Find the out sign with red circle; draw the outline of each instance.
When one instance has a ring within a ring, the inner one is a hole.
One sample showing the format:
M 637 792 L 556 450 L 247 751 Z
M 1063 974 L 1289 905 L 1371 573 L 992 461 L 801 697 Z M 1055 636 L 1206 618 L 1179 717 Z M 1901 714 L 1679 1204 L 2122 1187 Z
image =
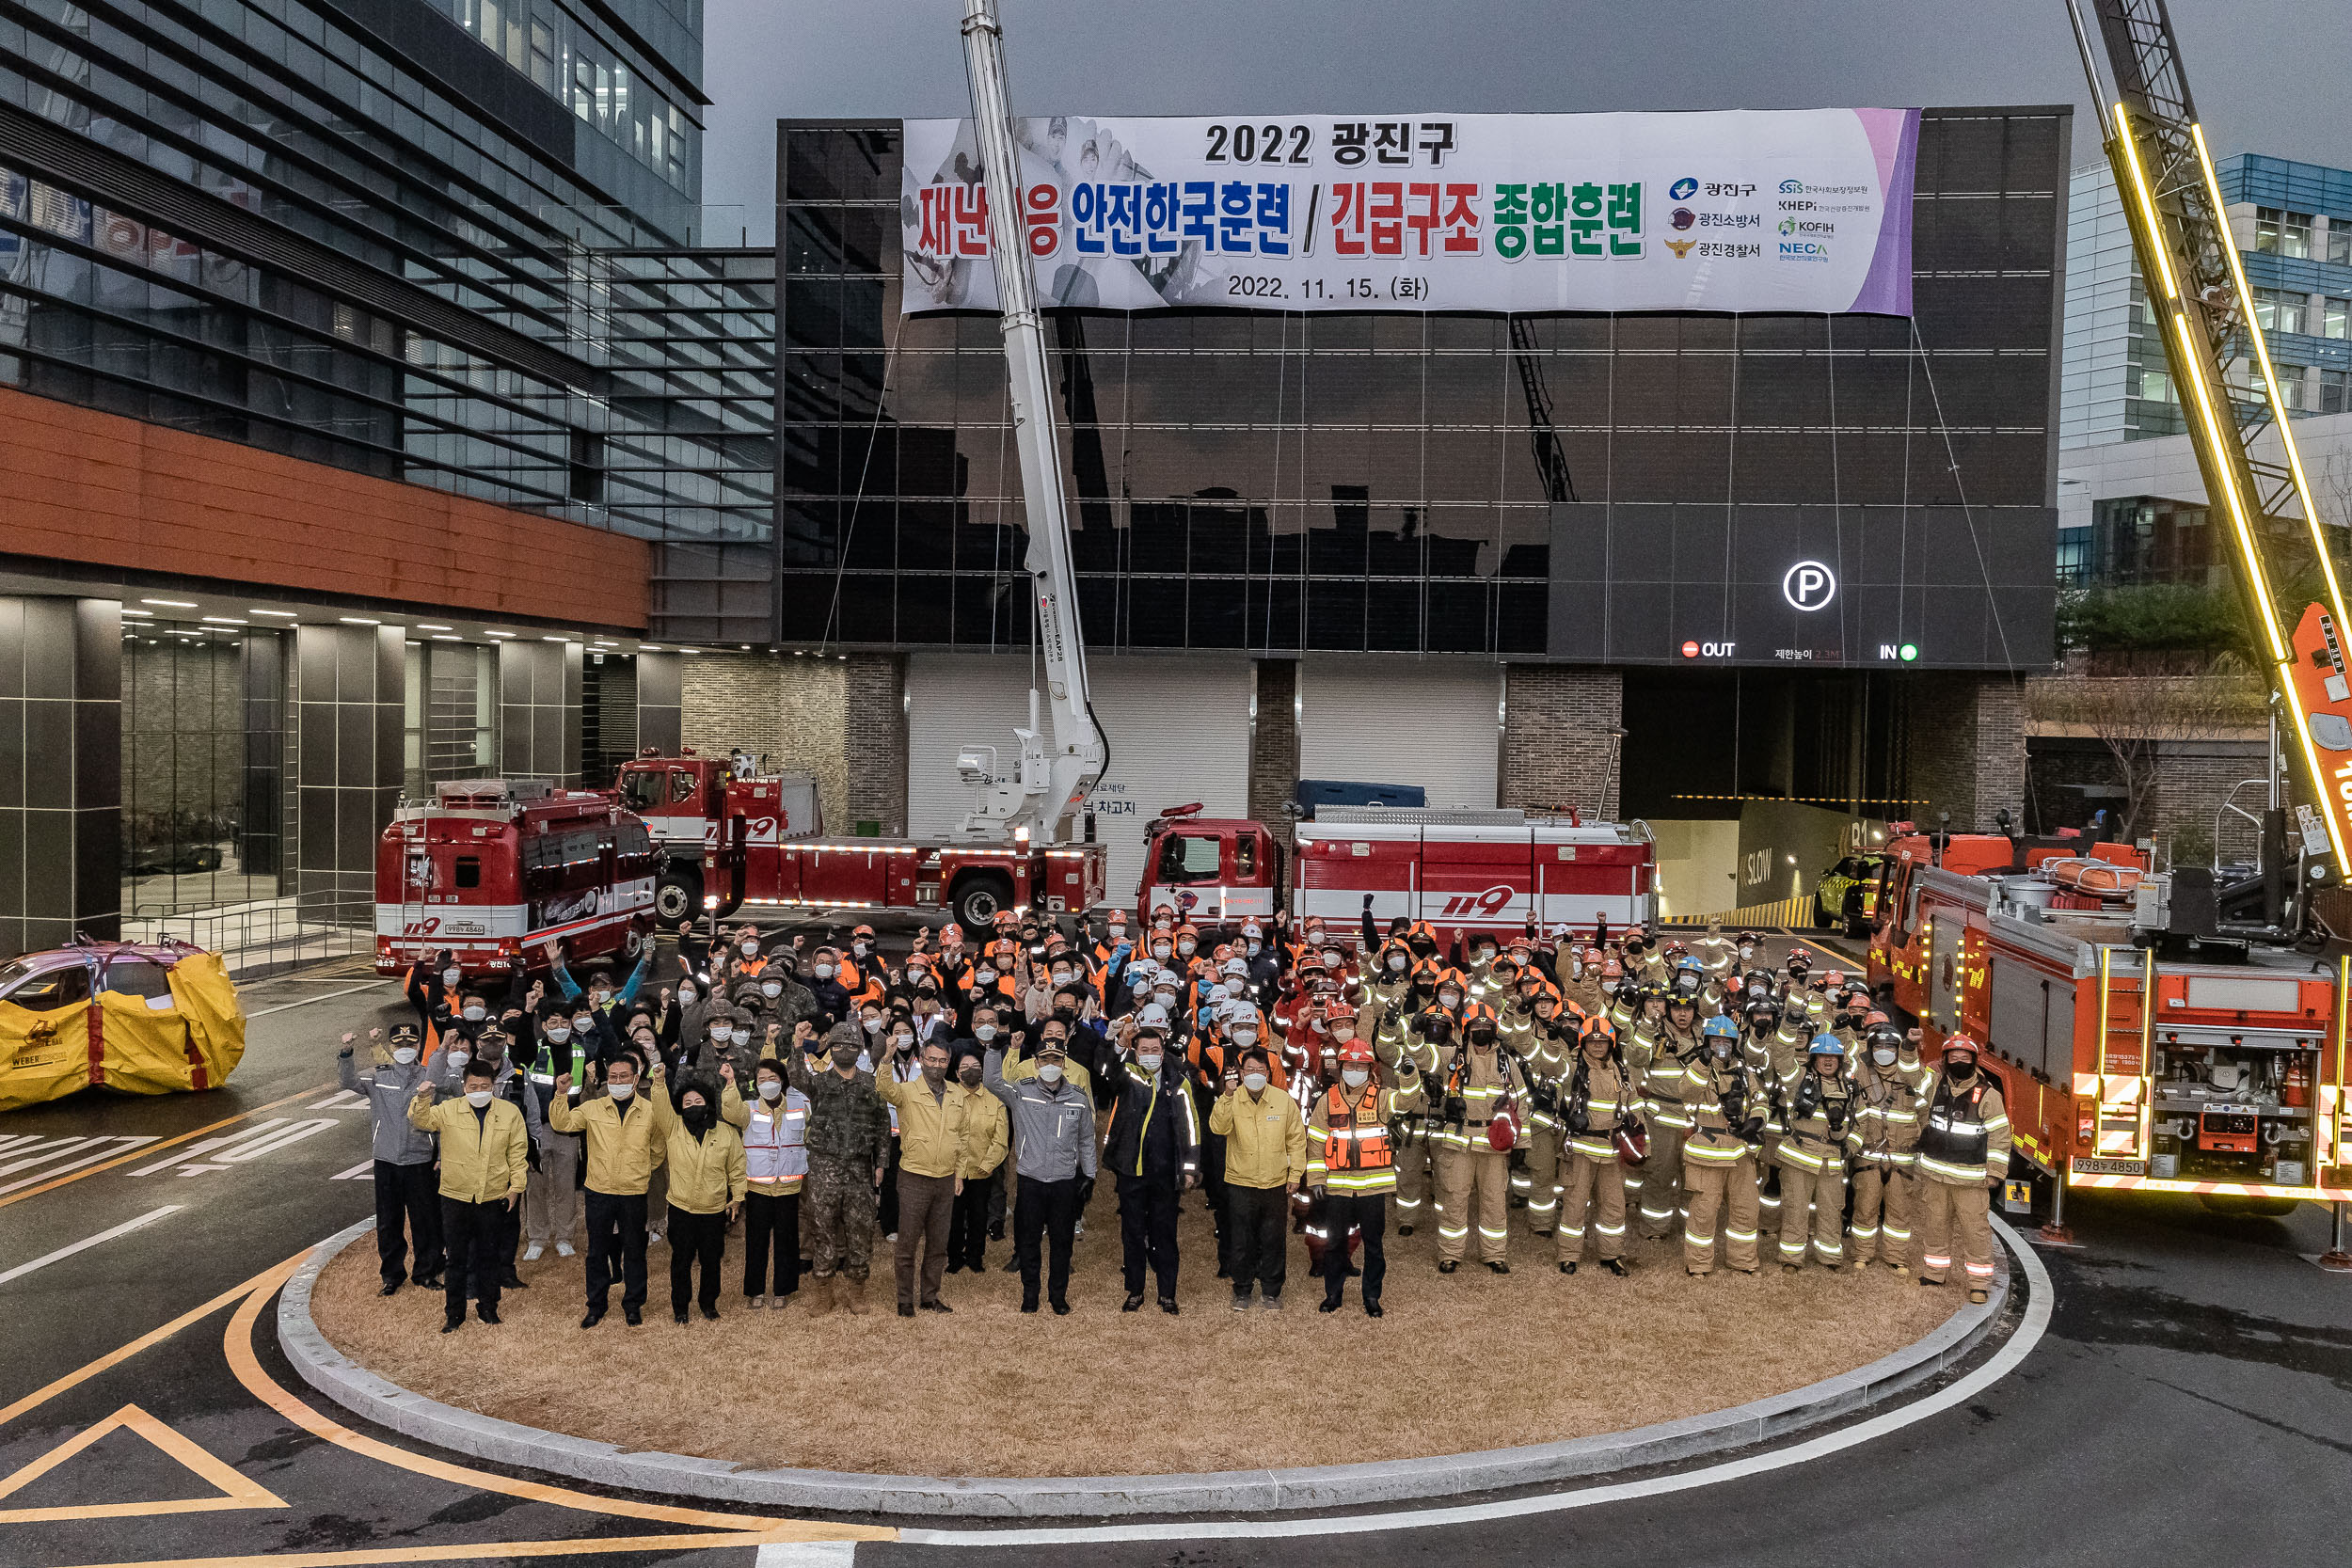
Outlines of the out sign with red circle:
M 1682 656 L 1687 658 L 1697 657 L 1700 653 L 1700 644 L 1695 641 L 1685 641 L 1681 646 Z
M 1686 658 L 1728 658 L 1734 656 L 1736 643 L 1732 641 L 1701 641 L 1692 640 L 1683 641 L 1680 645 L 1681 656 Z

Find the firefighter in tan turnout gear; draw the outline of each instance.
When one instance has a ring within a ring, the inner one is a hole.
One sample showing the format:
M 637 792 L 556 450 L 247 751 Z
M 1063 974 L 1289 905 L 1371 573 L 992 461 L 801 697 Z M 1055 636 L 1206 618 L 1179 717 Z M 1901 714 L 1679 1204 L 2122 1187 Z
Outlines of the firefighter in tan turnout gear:
M 1428 1117 L 1436 1134 L 1439 1273 L 1453 1274 L 1467 1254 L 1470 1228 L 1476 1225 L 1481 1259 L 1497 1275 L 1510 1272 L 1506 1260 L 1509 1141 L 1496 1148 L 1495 1125 L 1514 1127 L 1526 1101 L 1526 1087 L 1517 1064 L 1500 1049 L 1495 1017 L 1484 1007 L 1473 1006 L 1464 1023 L 1461 1042 L 1443 1052 L 1428 1086 Z
M 1705 1025 L 1707 1048 L 1685 1070 L 1681 1100 L 1692 1127 L 1681 1147 L 1690 1202 L 1684 1242 L 1686 1269 L 1696 1277 L 1713 1271 L 1720 1228 L 1726 1262 L 1734 1269 L 1750 1275 L 1758 1272 L 1758 1194 L 1756 1152 L 1766 1119 L 1769 1101 L 1765 1084 L 1741 1057 L 1737 1028 L 1728 1019 L 1716 1018 Z
M 1994 1270 L 1988 1208 L 1991 1190 L 2007 1173 L 2011 1134 L 2001 1093 L 1993 1079 L 1979 1068 L 1979 1045 L 1967 1036 L 1955 1034 L 1945 1040 L 1940 1069 L 1921 1074 L 1921 1132 L 1915 1148 L 1923 1286 L 1941 1286 L 1950 1267 L 1955 1243 L 1966 1275 L 1971 1303 L 1985 1302 Z
M 1646 998 L 1634 1022 L 1629 1058 L 1641 1083 L 1650 1137 L 1649 1153 L 1641 1169 L 1640 1223 L 1643 1235 L 1659 1240 L 1671 1234 L 1682 1203 L 1685 1177 L 1682 1146 L 1694 1123 L 1685 1103 L 1690 1069 L 1706 1052 L 1697 1028 L 1697 999 L 1679 995 L 1670 1001 L 1653 994 Z
M 1589 1228 L 1602 1266 L 1614 1275 L 1625 1276 L 1626 1192 L 1614 1139 L 1619 1129 L 1638 1124 L 1638 1101 L 1632 1077 L 1622 1059 L 1613 1027 L 1603 1018 L 1591 1018 L 1583 1023 L 1573 1066 L 1566 1076 L 1559 1112 L 1565 1144 L 1561 1156 L 1556 1254 L 1560 1273 L 1575 1275 Z
M 1921 1100 L 1914 1081 L 1922 1078 L 1912 1043 L 1881 1015 L 1872 1014 L 1866 1024 L 1865 1048 L 1853 1070 L 1855 1123 L 1851 1142 L 1855 1158 L 1849 1244 L 1852 1265 L 1859 1270 L 1881 1256 L 1898 1275 L 1909 1273 L 1916 1188 L 1915 1147 L 1919 1134 Z
M 1843 1075 L 1845 1047 L 1833 1034 L 1823 1033 L 1814 1038 L 1796 1082 L 1784 1091 L 1781 1120 L 1783 1133 L 1775 1157 L 1781 1173 L 1779 1258 L 1787 1273 L 1802 1270 L 1809 1252 L 1833 1270 L 1845 1259 L 1843 1242 L 1848 1147 L 1855 1129 L 1853 1090 Z

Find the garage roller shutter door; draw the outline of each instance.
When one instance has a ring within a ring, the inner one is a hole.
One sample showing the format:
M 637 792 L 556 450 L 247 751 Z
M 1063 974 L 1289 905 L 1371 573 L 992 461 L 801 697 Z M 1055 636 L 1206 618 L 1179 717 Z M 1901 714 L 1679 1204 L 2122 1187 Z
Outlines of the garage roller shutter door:
M 1431 806 L 1492 808 L 1497 804 L 1499 756 L 1497 716 L 1502 675 L 1500 666 L 1308 659 L 1300 664 L 1300 773 L 1302 778 L 1420 785 Z
M 1094 794 L 1098 837 L 1109 847 L 1107 894 L 1121 904 L 1132 902 L 1143 866 L 1142 827 L 1159 808 L 1199 800 L 1212 816 L 1247 815 L 1252 670 L 1248 661 L 1097 657 L 1089 662 L 1095 711 L 1110 743 L 1110 768 Z M 970 806 L 972 792 L 957 779 L 954 763 L 960 749 L 993 745 L 1005 768 L 1018 755 L 1013 728 L 1026 724 L 1031 665 L 1026 658 L 914 654 L 908 660 L 910 827 L 913 837 L 943 837 L 955 828 Z

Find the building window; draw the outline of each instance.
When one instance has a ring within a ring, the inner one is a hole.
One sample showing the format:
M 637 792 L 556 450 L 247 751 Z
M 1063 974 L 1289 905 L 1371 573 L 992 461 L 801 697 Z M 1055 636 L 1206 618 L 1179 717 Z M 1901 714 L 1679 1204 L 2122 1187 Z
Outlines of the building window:
M 542 90 L 554 94 L 560 92 L 561 80 L 556 60 L 557 46 L 553 30 L 548 24 L 534 18 L 531 24 L 531 58 L 530 72 L 532 80 Z
M 2352 373 L 2342 371 L 2322 371 L 2319 375 L 2319 412 L 2325 414 L 2352 413 Z
M 2312 214 L 2258 207 L 2256 218 L 2256 249 L 2259 253 L 2307 259 L 2311 256 L 2312 219 Z
M 2084 537 L 2073 546 L 2075 577 L 2068 581 L 2069 545 L 2061 542 L 2059 557 L 2060 580 L 2074 587 L 2207 582 L 2213 562 L 2206 508 L 2164 498 L 2134 497 L 2095 501 L 2091 529 L 2069 531 Z
M 2091 543 L 2095 530 L 2091 528 L 2066 528 L 2058 531 L 2057 537 L 2057 581 L 2061 588 L 2082 588 L 2090 585 L 2092 562 Z
M 2138 372 L 2138 397 L 2146 401 L 2169 403 L 2175 401 L 2174 391 L 2169 372 L 2163 371 L 2144 368 Z
M 2352 265 L 2352 217 L 2331 217 L 2328 221 L 2326 243 L 2326 259 L 2328 263 L 2340 265 Z
M 2322 336 L 2342 341 L 2352 336 L 2352 299 L 2328 296 L 2324 299 L 2322 309 Z
M 2265 334 L 2280 333 L 2301 334 L 2304 329 L 2306 296 L 2290 291 L 2258 289 L 2253 291 L 2257 322 Z
M 123 913 L 128 919 L 151 919 L 183 911 L 272 899 L 278 893 L 280 730 L 247 726 L 247 705 L 275 708 L 281 644 L 275 634 L 150 620 L 123 626 L 121 681 Z

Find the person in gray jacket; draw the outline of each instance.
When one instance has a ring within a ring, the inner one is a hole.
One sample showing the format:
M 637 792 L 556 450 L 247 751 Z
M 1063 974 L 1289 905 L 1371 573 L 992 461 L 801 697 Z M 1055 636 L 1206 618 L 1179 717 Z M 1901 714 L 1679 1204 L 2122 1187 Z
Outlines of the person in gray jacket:
M 407 1106 L 429 1073 L 420 1056 L 419 1029 L 401 1023 L 390 1030 L 390 1061 L 375 1060 L 382 1031 L 369 1030 L 371 1065 L 363 1071 L 354 1063 L 355 1034 L 344 1033 L 337 1063 L 342 1088 L 366 1097 L 371 1113 L 377 1239 L 383 1296 L 392 1295 L 408 1279 L 426 1289 L 439 1288 L 444 1266 L 434 1136 L 410 1125 Z
M 984 1085 L 1007 1104 L 1016 1154 L 1015 1254 L 1023 1280 L 1023 1313 L 1039 1310 L 1041 1240 L 1050 1238 L 1051 1260 L 1046 1291 L 1055 1314 L 1069 1314 L 1067 1289 L 1076 1220 L 1098 1170 L 1093 1102 L 1089 1095 L 1073 1087 L 1065 1077 L 1066 1057 L 1062 1039 L 1049 1036 L 1036 1052 L 1036 1075 L 1009 1084 L 1003 1076 L 1004 1052 L 993 1047 L 987 1052 L 983 1071 Z

